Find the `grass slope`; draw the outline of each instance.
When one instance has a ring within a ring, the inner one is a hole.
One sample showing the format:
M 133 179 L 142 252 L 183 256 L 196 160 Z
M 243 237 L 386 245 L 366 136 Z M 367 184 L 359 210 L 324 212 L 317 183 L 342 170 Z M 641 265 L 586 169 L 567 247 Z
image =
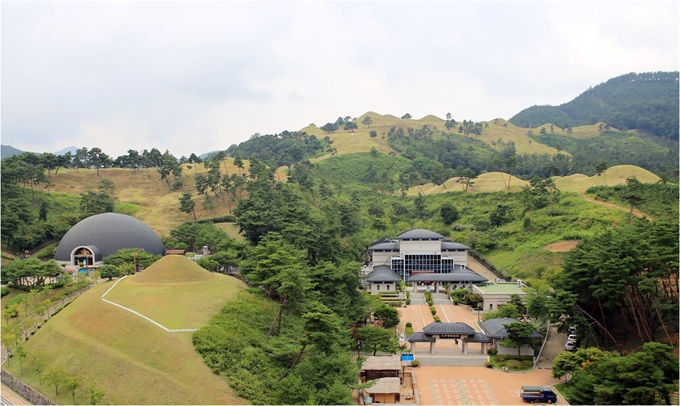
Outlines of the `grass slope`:
M 606 177 L 608 187 L 626 183 L 626 178 L 635 177 L 642 183 L 655 183 L 659 181 L 659 177 L 646 169 L 631 165 L 619 165 L 608 169 L 605 174 L 591 177 L 581 174 L 576 174 L 564 177 L 553 176 L 556 186 L 562 191 L 568 191 L 583 194 L 589 187 L 604 185 L 604 175 Z M 468 189 L 468 193 L 486 193 L 507 190 L 508 174 L 503 172 L 487 172 L 474 179 L 474 185 Z M 407 194 L 416 196 L 420 193 L 427 195 L 438 193 L 444 193 L 452 191 L 463 191 L 464 185 L 456 181 L 457 178 L 450 178 L 442 185 L 435 185 L 431 183 L 412 187 Z M 517 192 L 529 183 L 513 176 L 510 185 L 510 192 Z
M 83 378 L 83 385 L 77 390 L 76 399 L 77 404 L 88 404 L 88 388 L 93 385 L 103 387 L 106 393 L 102 404 L 245 404 L 244 400 L 236 397 L 224 379 L 213 374 L 193 347 L 190 333 L 168 333 L 149 322 L 131 313 L 101 301 L 101 296 L 112 286 L 112 282 L 95 286 L 81 296 L 54 317 L 25 344 L 26 350 L 45 362 L 47 368 L 55 364 Z M 59 396 L 55 396 L 55 387 L 44 382 L 40 384 L 29 357 L 24 363 L 22 379 L 60 404 L 72 403 L 71 395 L 61 388 Z M 207 320 L 224 304 L 224 297 L 215 297 L 213 292 L 203 292 L 209 282 L 184 285 L 183 289 L 212 298 L 213 306 L 196 305 L 191 310 L 201 314 L 200 318 Z M 175 300 L 179 302 L 184 298 L 157 298 L 158 305 L 165 306 Z M 17 376 L 21 375 L 18 361 L 14 360 L 8 369 Z M 234 284 L 231 277 L 216 275 L 228 282 L 223 285 L 216 281 L 210 283 L 226 287 Z M 144 292 L 142 286 L 128 287 L 119 285 L 116 289 Z M 161 292 L 146 288 L 145 295 L 149 296 Z M 174 308 L 164 308 L 167 314 L 182 306 L 175 303 Z M 241 287 L 235 286 L 230 294 L 234 298 Z
M 191 328 L 198 328 L 206 324 L 212 315 L 217 314 L 225 302 L 234 299 L 239 291 L 245 288 L 245 284 L 236 279 L 207 271 L 186 257 L 173 255 L 164 257 L 142 272 L 122 280 L 105 298 L 134 310 L 156 321 L 170 329 Z

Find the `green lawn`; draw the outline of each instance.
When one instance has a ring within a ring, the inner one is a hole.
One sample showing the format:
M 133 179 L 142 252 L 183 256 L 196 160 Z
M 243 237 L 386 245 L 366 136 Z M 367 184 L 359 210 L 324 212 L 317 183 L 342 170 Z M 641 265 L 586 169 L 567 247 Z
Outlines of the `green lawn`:
M 82 384 L 76 392 L 76 403 L 89 404 L 89 388 L 94 385 L 104 388 L 106 394 L 101 403 L 106 404 L 244 404 L 244 400 L 236 397 L 224 379 L 213 374 L 193 347 L 191 340 L 192 333 L 168 333 L 151 323 L 131 313 L 102 301 L 101 297 L 113 282 L 109 282 L 91 288 L 49 321 L 24 345 L 30 356 L 23 362 L 23 375 L 17 358 L 13 358 L 7 369 L 33 387 L 44 393 L 59 404 L 72 404 L 71 395 L 60 389 L 59 395 L 55 397 L 55 387 L 44 381 L 40 384 L 38 375 L 34 369 L 36 362 L 31 360 L 33 355 L 44 362 L 47 368 L 57 365 L 81 378 Z M 195 305 L 194 309 L 208 320 L 211 311 Z M 223 297 L 214 297 L 214 306 L 219 307 L 225 302 Z M 227 276 L 218 275 L 225 279 L 233 279 Z

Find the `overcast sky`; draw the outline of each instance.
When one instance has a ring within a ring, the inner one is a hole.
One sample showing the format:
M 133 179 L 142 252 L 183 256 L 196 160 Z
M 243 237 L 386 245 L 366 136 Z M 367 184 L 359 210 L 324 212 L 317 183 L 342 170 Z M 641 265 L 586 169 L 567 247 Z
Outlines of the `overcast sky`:
M 568 102 L 590 87 L 629 72 L 670 71 L 679 70 L 679 2 L 592 2 L 345 2 L 178 1 L 48 2 L 1 1 L 1 142 L 25 151 L 54 152 L 69 146 L 99 147 L 114 158 L 131 149 L 167 149 L 177 157 L 227 148 L 248 139 L 253 134 L 298 130 L 313 122 L 320 126 L 341 116 L 357 117 L 368 111 L 400 116 L 408 112 L 416 119 L 429 114 L 479 121 L 510 117 L 532 105 L 557 105 Z

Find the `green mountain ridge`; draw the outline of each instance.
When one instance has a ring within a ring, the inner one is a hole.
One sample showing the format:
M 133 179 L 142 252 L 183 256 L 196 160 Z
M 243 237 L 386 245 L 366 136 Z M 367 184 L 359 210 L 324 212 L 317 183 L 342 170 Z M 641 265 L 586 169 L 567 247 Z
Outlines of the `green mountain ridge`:
M 678 116 L 678 80 L 679 72 L 668 72 L 630 73 L 609 80 L 587 90 L 573 100 L 558 106 L 533 106 L 523 110 L 508 120 L 518 126 L 533 128 L 549 123 L 557 125 L 563 128 L 595 124 L 601 121 L 619 130 L 634 129 L 662 137 L 678 140 Z

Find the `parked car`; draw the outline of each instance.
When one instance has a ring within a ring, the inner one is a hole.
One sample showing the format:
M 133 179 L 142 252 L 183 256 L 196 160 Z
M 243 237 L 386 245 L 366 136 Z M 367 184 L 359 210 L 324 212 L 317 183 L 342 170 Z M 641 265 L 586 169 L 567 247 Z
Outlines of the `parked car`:
M 565 350 L 570 351 L 574 351 L 576 346 L 576 343 L 572 341 L 568 341 L 565 345 Z
M 577 337 L 576 334 L 569 334 L 567 340 L 568 341 L 575 341 L 573 342 L 577 341 Z
M 577 332 L 577 327 L 574 325 L 570 326 L 569 325 L 568 332 L 570 334 L 576 334 Z
M 536 387 L 522 386 L 522 392 L 520 395 L 523 401 L 531 403 L 539 402 L 546 403 L 557 403 L 557 396 L 550 388 L 546 387 Z

